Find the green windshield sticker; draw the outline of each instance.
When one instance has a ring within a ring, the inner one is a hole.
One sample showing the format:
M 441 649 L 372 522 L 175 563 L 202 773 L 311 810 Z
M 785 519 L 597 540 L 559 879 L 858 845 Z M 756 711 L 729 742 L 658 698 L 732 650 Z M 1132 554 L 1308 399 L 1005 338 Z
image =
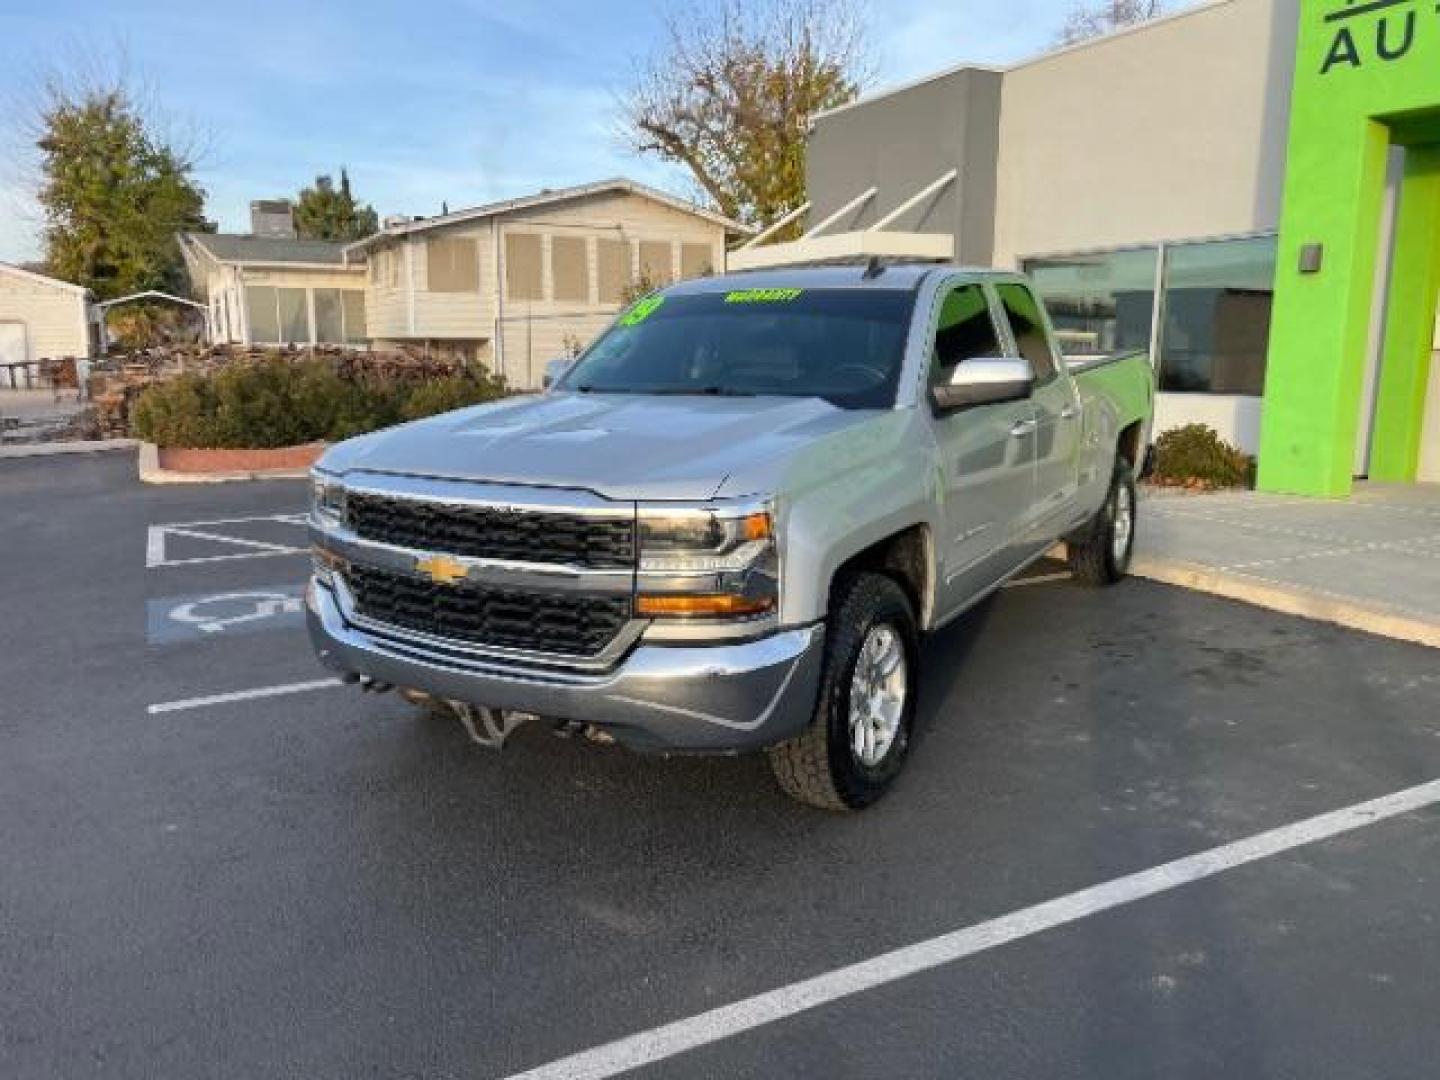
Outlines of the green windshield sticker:
M 643 322 L 655 313 L 664 303 L 665 297 L 661 295 L 654 295 L 643 298 L 634 304 L 631 308 L 619 321 L 619 325 L 625 327 L 633 327 Z
M 796 300 L 803 294 L 803 290 L 794 288 L 774 288 L 770 289 L 753 289 L 730 292 L 726 296 L 725 300 L 726 304 L 737 303 L 784 303 Z

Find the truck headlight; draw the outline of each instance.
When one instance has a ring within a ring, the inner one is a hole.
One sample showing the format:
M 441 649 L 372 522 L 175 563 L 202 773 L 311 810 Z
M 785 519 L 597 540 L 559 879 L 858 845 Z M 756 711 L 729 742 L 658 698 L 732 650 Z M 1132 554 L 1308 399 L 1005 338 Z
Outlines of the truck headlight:
M 320 518 L 338 523 L 343 520 L 345 512 L 345 490 L 343 484 L 334 476 L 312 469 L 311 476 L 311 509 Z
M 641 516 L 640 521 L 640 569 L 642 573 L 708 573 L 743 569 L 752 563 L 774 540 L 772 517 L 768 509 L 735 517 L 724 517 L 712 509 L 656 516 Z
M 642 617 L 666 619 L 747 619 L 773 613 L 778 606 L 779 583 L 778 560 L 772 507 L 751 505 L 741 508 L 644 508 L 640 512 L 639 586 L 635 612 Z

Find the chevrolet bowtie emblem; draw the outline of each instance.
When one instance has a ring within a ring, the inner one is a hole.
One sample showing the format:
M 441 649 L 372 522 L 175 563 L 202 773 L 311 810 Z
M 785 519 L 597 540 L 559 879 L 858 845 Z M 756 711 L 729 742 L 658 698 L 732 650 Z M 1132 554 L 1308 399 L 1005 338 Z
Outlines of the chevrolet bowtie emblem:
M 446 585 L 453 584 L 468 577 L 468 569 L 463 563 L 456 559 L 447 556 L 437 555 L 416 560 L 415 567 L 416 571 L 428 577 L 437 584 Z

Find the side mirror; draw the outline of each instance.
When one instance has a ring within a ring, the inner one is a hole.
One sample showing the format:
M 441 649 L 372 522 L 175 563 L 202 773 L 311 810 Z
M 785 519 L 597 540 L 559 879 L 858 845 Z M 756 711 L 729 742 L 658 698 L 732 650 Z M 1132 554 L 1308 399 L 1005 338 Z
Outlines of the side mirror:
M 1028 361 L 1022 358 L 968 359 L 956 366 L 948 382 L 935 385 L 931 391 L 932 402 L 939 411 L 946 412 L 983 405 L 1022 400 L 1029 398 L 1035 383 L 1034 371 Z
M 549 360 L 545 366 L 542 385 L 543 389 L 548 390 L 565 375 L 575 362 L 574 358 L 566 357 Z

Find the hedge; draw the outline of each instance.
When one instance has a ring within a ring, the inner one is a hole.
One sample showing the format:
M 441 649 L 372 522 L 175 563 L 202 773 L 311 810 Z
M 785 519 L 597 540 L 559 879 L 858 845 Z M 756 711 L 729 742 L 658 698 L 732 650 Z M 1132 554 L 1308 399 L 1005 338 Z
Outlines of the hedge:
M 1215 430 L 1204 424 L 1190 424 L 1164 432 L 1156 440 L 1154 482 L 1165 485 L 1210 488 L 1232 488 L 1253 486 L 1255 460 L 1240 449 L 1222 439 Z
M 145 389 L 131 413 L 134 436 L 165 447 L 267 449 L 321 441 L 335 441 L 407 421 L 497 399 L 507 393 L 503 380 L 479 367 L 463 368 L 439 378 L 346 368 L 318 359 L 295 361 L 276 356 L 251 364 L 230 366 L 208 374 L 188 373 Z

